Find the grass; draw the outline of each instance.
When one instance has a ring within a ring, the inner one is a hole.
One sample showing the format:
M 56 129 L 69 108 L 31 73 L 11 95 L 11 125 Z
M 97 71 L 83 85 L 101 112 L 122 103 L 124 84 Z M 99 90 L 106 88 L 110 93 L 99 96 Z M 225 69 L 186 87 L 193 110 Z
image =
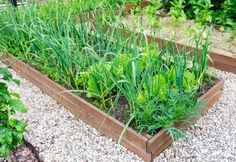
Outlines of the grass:
M 115 112 L 122 110 L 122 120 L 129 126 L 140 132 L 145 132 L 153 135 L 163 128 L 168 130 L 171 135 L 175 136 L 179 134 L 179 130 L 174 128 L 174 123 L 184 120 L 186 116 L 196 115 L 201 104 L 197 102 L 198 88 L 206 81 L 205 72 L 207 67 L 208 57 L 207 49 L 209 44 L 206 41 L 200 58 L 198 55 L 200 46 L 198 41 L 196 41 L 198 48 L 193 53 L 189 53 L 184 50 L 178 53 L 174 49 L 173 45 L 167 44 L 164 49 L 160 49 L 156 46 L 148 43 L 144 35 L 137 35 L 133 32 L 130 36 L 124 37 L 122 33 L 113 26 L 109 31 L 104 29 L 104 25 L 111 25 L 119 19 L 120 14 L 115 11 L 115 8 L 118 4 L 114 1 L 108 1 L 111 3 L 99 4 L 91 3 L 87 1 L 69 1 L 68 3 L 52 2 L 40 5 L 34 4 L 20 9 L 9 8 L 0 13 L 0 48 L 3 53 L 11 53 L 45 73 L 51 78 L 74 92 L 90 101 L 99 108 L 108 113 L 119 118 Z M 91 21 L 91 12 L 93 16 Z

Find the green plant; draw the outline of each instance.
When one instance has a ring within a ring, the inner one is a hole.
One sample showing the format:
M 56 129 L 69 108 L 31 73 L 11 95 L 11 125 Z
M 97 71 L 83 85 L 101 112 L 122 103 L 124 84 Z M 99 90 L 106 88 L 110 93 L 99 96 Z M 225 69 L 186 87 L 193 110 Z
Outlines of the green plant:
M 173 0 L 171 3 L 170 1 L 171 5 L 169 13 L 172 16 L 174 23 L 175 24 L 177 25 L 179 21 L 186 20 L 186 16 L 184 12 L 184 5 L 185 1 L 183 0 Z
M 119 13 L 115 18 L 112 10 L 108 14 L 104 8 L 100 9 L 97 8 L 89 14 L 77 5 L 72 5 L 73 3 L 64 4 L 52 2 L 47 4 L 27 6 L 23 9 L 15 10 L 11 8 L 1 13 L 0 26 L 0 46 L 3 52 L 11 53 L 32 65 L 75 93 L 84 97 L 93 103 L 99 108 L 116 117 L 116 111 L 122 110 L 122 120 L 136 130 L 145 132 L 150 134 L 154 134 L 163 128 L 169 130 L 170 133 L 175 134 L 174 123 L 183 120 L 185 115 L 194 114 L 198 109 L 197 95 L 199 87 L 204 81 L 208 58 L 207 48 L 208 46 L 207 41 L 204 45 L 204 49 L 199 58 L 200 41 L 196 41 L 197 50 L 189 53 L 184 50 L 176 51 L 173 44 L 167 44 L 164 48 L 160 48 L 153 44 L 148 43 L 144 35 L 137 35 L 134 31 L 124 37 L 124 32 L 116 29 L 117 25 L 123 29 L 123 24 L 115 24 L 120 17 Z M 109 29 L 105 28 L 104 24 L 112 25 Z M 168 110 L 168 116 L 164 113 L 164 109 Z M 84 16 L 78 18 L 77 14 Z M 103 18 L 107 14 L 107 19 Z M 188 103 L 186 108 L 185 103 Z
M 145 7 L 145 10 L 144 10 L 147 15 L 150 22 L 152 26 L 160 26 L 161 22 L 161 18 L 157 17 L 156 15 L 157 11 L 164 5 L 160 2 L 155 0 L 151 0 L 147 3 L 149 4 Z
M 194 20 L 201 25 L 205 25 L 207 23 L 211 23 L 215 24 L 222 25 L 220 29 L 223 30 L 228 29 L 228 28 L 232 30 L 234 28 L 236 21 L 236 1 L 234 0 L 223 0 L 219 1 L 215 0 L 191 0 L 187 1 L 183 0 L 174 0 L 158 1 L 152 0 L 151 2 L 150 0 L 144 10 L 148 16 L 148 18 L 152 24 L 157 26 L 160 25 L 161 19 L 157 17 L 156 17 L 155 13 L 161 8 L 162 11 L 166 11 L 172 18 L 174 22 L 174 24 L 178 25 L 181 20 L 191 19 Z M 136 11 L 141 12 L 140 3 L 142 2 L 136 0 L 135 2 L 135 6 L 134 10 L 139 9 Z
M 15 93 L 12 93 L 8 91 L 8 87 L 6 83 L 1 81 L 0 84 L 0 157 L 5 157 L 9 156 L 11 152 L 18 144 L 22 144 L 23 134 L 25 130 L 26 125 L 25 123 L 21 121 L 16 119 L 14 116 L 17 112 L 22 112 L 20 113 L 26 112 L 26 108 L 25 107 L 21 101 L 19 95 Z M 16 83 L 17 84 L 19 84 L 19 80 L 13 79 L 12 74 L 7 70 L 3 68 L 0 68 L 1 79 L 5 81 L 12 81 Z
M 227 26 L 232 27 L 233 30 L 236 23 L 235 19 L 236 17 L 235 18 L 236 12 L 236 1 L 234 0 L 225 0 L 221 5 L 221 10 L 217 11 L 214 16 L 214 20 L 217 24 L 221 24 L 227 27 Z M 225 30 L 225 27 L 221 27 L 221 30 Z
M 233 31 L 230 38 L 233 40 L 236 38 L 236 24 L 234 24 L 233 27 Z
M 212 21 L 212 17 L 213 11 L 211 9 L 213 6 L 211 2 L 211 0 L 202 0 L 198 1 L 194 0 L 190 0 L 192 1 L 189 1 L 189 3 L 192 7 L 192 11 L 194 14 L 194 16 L 197 22 L 202 23 L 202 24 L 206 22 L 211 23 Z

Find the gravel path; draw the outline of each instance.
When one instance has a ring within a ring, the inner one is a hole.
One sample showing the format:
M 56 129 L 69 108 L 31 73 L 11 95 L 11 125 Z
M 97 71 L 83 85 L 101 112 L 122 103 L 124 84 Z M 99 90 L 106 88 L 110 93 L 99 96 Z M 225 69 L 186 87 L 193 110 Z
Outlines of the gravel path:
M 122 146 L 118 145 L 110 139 L 106 137 L 90 126 L 79 120 L 73 115 L 55 102 L 52 98 L 44 94 L 35 86 L 24 79 L 20 78 L 13 72 L 14 76 L 22 81 L 20 88 L 13 84 L 10 84 L 10 89 L 21 94 L 23 102 L 26 104 L 29 109 L 27 113 L 19 116 L 23 120 L 27 121 L 28 125 L 26 135 L 26 139 L 39 149 L 41 158 L 46 162 L 51 162 L 58 161 L 62 162 L 87 161 L 100 161 L 104 162 L 117 161 L 142 161 L 140 158 Z M 236 161 L 236 79 L 236 75 L 228 73 L 220 72 L 220 76 L 225 79 L 225 91 L 218 104 L 199 120 L 187 133 L 188 137 L 186 139 L 176 142 L 168 149 L 163 152 L 160 156 L 155 159 L 155 162 L 162 161 Z

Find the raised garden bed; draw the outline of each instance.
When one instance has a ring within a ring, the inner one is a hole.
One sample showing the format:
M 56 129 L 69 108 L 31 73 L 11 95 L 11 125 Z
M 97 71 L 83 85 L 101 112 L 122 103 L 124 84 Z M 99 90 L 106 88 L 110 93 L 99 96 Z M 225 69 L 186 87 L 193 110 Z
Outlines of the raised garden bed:
M 53 98 L 59 103 L 64 106 L 70 111 L 76 115 L 82 120 L 96 128 L 107 136 L 111 138 L 116 141 L 120 138 L 120 136 L 125 126 L 126 125 L 121 122 L 97 108 L 93 105 L 69 91 L 65 88 L 48 78 L 47 75 L 41 73 L 25 63 L 16 59 L 16 58 L 10 55 L 1 58 L 2 62 L 9 65 L 20 75 L 25 78 L 29 80 L 37 86 L 44 92 Z M 160 130 L 157 134 L 153 136 L 140 134 L 132 129 L 128 128 L 125 133 L 121 141 L 121 144 L 144 159 L 146 161 L 151 161 L 166 148 L 172 143 L 172 139 L 165 130 Z M 203 114 L 219 99 L 221 95 L 224 82 L 222 79 L 216 81 L 215 85 L 211 88 L 203 95 L 198 100 L 204 100 L 204 105 L 207 107 L 200 113 Z M 175 126 L 181 129 L 186 129 L 191 125 L 188 123 L 179 122 Z M 198 119 L 195 117 L 194 121 Z

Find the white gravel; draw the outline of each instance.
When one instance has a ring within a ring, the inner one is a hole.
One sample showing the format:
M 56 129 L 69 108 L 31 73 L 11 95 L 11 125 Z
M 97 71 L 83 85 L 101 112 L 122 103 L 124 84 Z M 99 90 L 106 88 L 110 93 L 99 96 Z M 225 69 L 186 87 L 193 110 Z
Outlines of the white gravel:
M 81 121 L 76 119 L 76 117 L 59 105 L 51 98 L 40 91 L 40 89 L 27 81 L 19 77 L 13 72 L 15 77 L 21 79 L 21 86 L 19 87 L 13 84 L 10 84 L 10 90 L 20 93 L 23 101 L 28 108 L 28 112 L 18 117 L 28 122 L 28 125 L 26 135 L 26 139 L 39 149 L 41 158 L 46 162 L 95 161 L 109 162 L 112 161 L 142 161 L 139 157 L 100 133 L 95 129 Z M 225 88 L 224 93 L 219 102 L 187 132 L 188 137 L 180 141 L 174 143 L 170 148 L 165 150 L 161 155 L 154 160 L 155 162 L 162 161 L 236 161 L 236 75 L 230 74 L 231 73 L 220 72 L 220 76 L 225 79 Z

